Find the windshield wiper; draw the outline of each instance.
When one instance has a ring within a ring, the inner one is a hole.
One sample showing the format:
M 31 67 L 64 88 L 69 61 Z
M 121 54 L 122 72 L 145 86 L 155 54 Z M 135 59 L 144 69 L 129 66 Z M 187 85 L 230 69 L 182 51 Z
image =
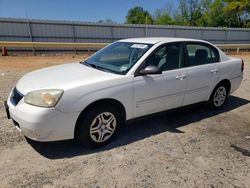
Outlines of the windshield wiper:
M 103 71 L 107 72 L 112 73 L 112 72 L 98 65 L 89 63 L 85 61 L 79 63 L 83 64 L 89 67 L 90 67 Z
M 78 62 L 89 67 L 92 67 L 92 64 L 89 64 L 89 63 L 85 61 L 80 61 L 82 62 Z

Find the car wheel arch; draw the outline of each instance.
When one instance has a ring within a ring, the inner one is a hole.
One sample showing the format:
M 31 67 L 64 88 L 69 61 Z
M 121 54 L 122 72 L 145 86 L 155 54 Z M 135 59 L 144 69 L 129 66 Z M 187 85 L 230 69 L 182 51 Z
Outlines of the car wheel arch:
M 215 87 L 219 86 L 217 85 L 225 84 L 228 90 L 228 93 L 230 93 L 231 89 L 231 84 L 230 80 L 226 79 L 224 79 L 220 81 Z
M 75 126 L 74 133 L 74 137 L 76 137 L 76 134 L 78 130 L 78 121 L 81 117 L 82 116 L 87 113 L 90 109 L 96 107 L 94 106 L 105 105 L 111 105 L 117 108 L 121 113 L 122 119 L 124 123 L 126 119 L 126 111 L 124 105 L 119 101 L 115 99 L 107 98 L 103 99 L 101 99 L 91 103 L 81 111 L 81 112 L 77 119 Z
M 211 95 L 216 87 L 219 85 L 223 85 L 222 84 L 224 85 L 225 84 L 228 90 L 228 95 L 230 93 L 231 89 L 231 84 L 230 80 L 225 78 L 225 79 L 220 80 L 214 87 L 211 91 L 209 95 L 208 101 L 210 99 Z

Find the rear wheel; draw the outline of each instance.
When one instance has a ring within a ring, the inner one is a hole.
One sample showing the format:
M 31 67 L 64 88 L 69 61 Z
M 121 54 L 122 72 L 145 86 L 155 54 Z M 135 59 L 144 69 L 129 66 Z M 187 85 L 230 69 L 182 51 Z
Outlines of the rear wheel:
M 115 107 L 111 106 L 95 106 L 90 109 L 85 113 L 82 114 L 79 118 L 77 124 L 77 130 L 76 134 L 77 138 L 84 146 L 89 147 L 96 147 L 104 145 L 108 143 L 117 133 L 122 123 L 121 118 L 121 116 L 119 112 Z
M 214 109 L 218 109 L 222 107 L 225 103 L 228 97 L 229 91 L 227 90 L 229 90 L 226 84 L 220 84 L 216 86 L 211 95 L 209 101 L 210 107 L 212 107 Z

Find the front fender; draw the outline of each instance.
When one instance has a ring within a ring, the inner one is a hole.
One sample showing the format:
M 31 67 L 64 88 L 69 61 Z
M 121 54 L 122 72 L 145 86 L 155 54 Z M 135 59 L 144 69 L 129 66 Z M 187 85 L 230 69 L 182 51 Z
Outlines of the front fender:
M 124 77 L 123 79 L 107 81 L 100 83 L 76 87 L 65 91 L 63 96 L 56 107 L 59 111 L 66 112 L 80 112 L 84 110 L 88 106 L 94 102 L 104 99 L 114 99 L 120 102 L 124 106 L 126 113 L 126 119 L 131 119 L 133 112 L 133 79 L 129 77 Z

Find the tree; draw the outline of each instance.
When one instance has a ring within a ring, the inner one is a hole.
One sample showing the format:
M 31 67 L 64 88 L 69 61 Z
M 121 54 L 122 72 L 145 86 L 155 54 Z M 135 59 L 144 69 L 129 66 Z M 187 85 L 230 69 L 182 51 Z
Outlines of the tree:
M 202 15 L 201 9 L 201 5 L 200 0 L 179 0 L 179 5 L 177 13 L 174 17 L 175 17 L 176 21 L 179 25 L 190 25 L 195 26 L 199 25 L 199 21 Z
M 174 16 L 175 21 L 177 25 L 189 25 L 188 20 L 188 5 L 186 0 L 179 0 L 179 5 L 177 11 L 177 12 Z
M 227 5 L 224 9 L 225 14 L 228 18 L 228 22 L 229 22 L 231 26 L 235 27 L 239 27 L 248 26 L 248 25 L 250 21 L 250 0 L 225 0 L 227 4 Z
M 209 26 L 208 20 L 211 18 L 209 17 L 210 15 L 209 13 L 211 5 L 213 2 L 213 0 L 201 0 L 200 4 L 201 4 L 200 6 L 201 16 L 198 22 L 199 22 L 198 25 L 201 26 Z
M 165 13 L 163 14 L 162 14 L 155 18 L 155 24 L 160 25 L 174 25 L 175 23 L 171 16 L 169 14 Z
M 201 10 L 199 9 L 201 9 L 200 5 L 201 5 L 199 0 L 188 0 L 189 14 L 189 21 L 190 25 L 195 26 L 197 25 L 199 18 L 200 20 L 201 14 Z
M 130 9 L 127 14 L 126 19 L 126 23 L 131 24 L 153 24 L 154 21 L 152 17 L 149 12 L 145 10 L 141 7 L 135 7 L 131 9 Z
M 226 15 L 225 15 L 223 10 L 225 5 L 223 1 L 224 0 L 215 0 L 210 6 L 210 11 L 208 13 L 207 20 L 208 26 L 219 27 L 227 27 L 228 25 L 227 18 L 226 20 Z
M 154 23 L 158 25 L 174 25 L 175 23 L 171 15 L 170 14 L 171 11 L 169 9 L 168 11 L 164 9 L 157 9 L 155 12 L 155 19 Z
M 175 9 L 174 14 L 172 14 L 172 8 L 171 4 L 167 4 L 165 8 L 156 10 L 153 19 L 149 12 L 145 10 L 141 7 L 135 7 L 129 10 L 126 19 L 127 23 L 138 24 L 143 24 L 147 23 L 150 24 L 171 25 L 175 24 L 176 25 L 198 26 L 219 27 L 250 27 L 250 0 L 179 0 L 178 8 Z
M 203 0 L 203 3 L 205 2 L 205 5 L 203 4 L 203 7 L 207 7 L 202 17 L 200 25 L 203 26 L 224 27 L 248 27 L 248 25 L 250 21 L 250 0 L 217 0 L 211 1 L 207 0 Z

